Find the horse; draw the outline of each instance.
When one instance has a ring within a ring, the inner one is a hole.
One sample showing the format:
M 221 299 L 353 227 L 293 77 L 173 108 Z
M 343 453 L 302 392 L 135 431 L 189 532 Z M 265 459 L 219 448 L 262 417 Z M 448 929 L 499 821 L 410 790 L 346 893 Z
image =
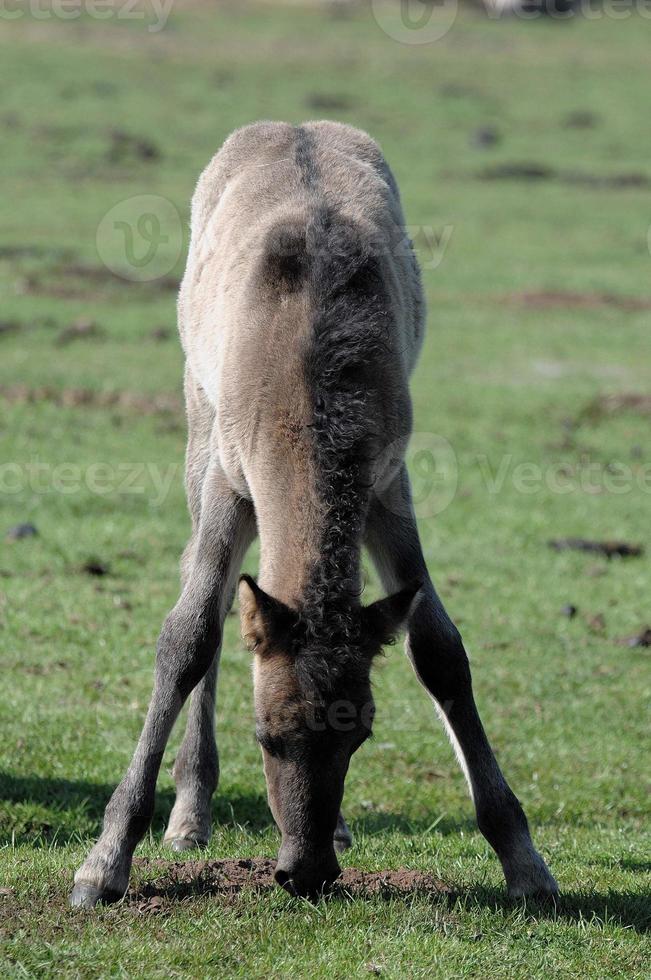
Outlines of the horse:
M 384 646 L 405 629 L 407 655 L 443 721 L 467 781 L 481 831 L 500 859 L 510 896 L 555 895 L 558 886 L 531 840 L 525 814 L 498 766 L 475 705 L 468 659 L 459 633 L 438 596 L 424 560 L 412 503 L 404 450 L 413 424 L 409 380 L 424 339 L 425 307 L 419 267 L 406 230 L 397 183 L 377 144 L 364 131 L 324 120 L 296 126 L 277 122 L 258 122 L 233 132 L 202 173 L 192 199 L 190 247 L 178 302 L 178 322 L 185 359 L 185 396 L 188 426 L 186 484 L 192 531 L 181 562 L 182 589 L 158 639 L 153 694 L 133 759 L 106 807 L 101 835 L 75 876 L 71 904 L 86 907 L 119 899 L 126 893 L 134 850 L 151 822 L 157 776 L 168 737 L 184 702 L 191 695 L 186 732 L 173 768 L 176 796 L 164 840 L 177 853 L 207 844 L 211 830 L 211 799 L 220 775 L 214 728 L 215 693 L 224 619 L 233 601 L 243 557 L 257 533 L 260 541 L 259 579 L 240 577 L 239 602 L 243 640 L 252 652 L 256 735 L 261 748 L 270 809 L 282 836 L 274 879 L 293 895 L 312 897 L 325 893 L 340 873 L 338 855 L 353 842 L 341 809 L 345 779 L 352 756 L 371 733 L 375 708 L 371 688 L 371 665 Z M 366 546 L 388 596 L 365 607 L 362 603 L 362 548 Z

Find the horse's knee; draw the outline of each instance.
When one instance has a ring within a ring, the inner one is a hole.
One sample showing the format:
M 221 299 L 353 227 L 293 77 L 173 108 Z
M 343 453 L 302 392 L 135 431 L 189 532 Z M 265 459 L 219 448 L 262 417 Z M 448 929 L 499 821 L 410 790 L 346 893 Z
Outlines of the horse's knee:
M 177 689 L 184 700 L 206 673 L 211 664 L 220 641 L 220 626 L 210 617 L 196 615 L 192 617 L 180 616 L 173 611 L 167 618 L 158 639 L 156 658 L 156 675 L 164 683 Z
M 149 826 L 154 812 L 155 796 L 155 779 L 149 784 L 139 785 L 139 779 L 128 773 L 114 791 L 104 811 L 104 830 L 117 834 L 119 838 L 130 840 L 140 840 Z M 154 766 L 157 770 L 162 759 L 162 752 L 152 751 L 143 766 L 145 769 Z M 142 768 L 134 775 L 138 777 L 142 776 Z
M 471 676 L 468 658 L 462 639 L 456 627 L 448 620 L 442 621 L 435 615 L 429 612 L 419 616 L 417 611 L 408 633 L 407 644 L 408 653 L 420 680 L 440 704 L 452 701 L 471 690 Z

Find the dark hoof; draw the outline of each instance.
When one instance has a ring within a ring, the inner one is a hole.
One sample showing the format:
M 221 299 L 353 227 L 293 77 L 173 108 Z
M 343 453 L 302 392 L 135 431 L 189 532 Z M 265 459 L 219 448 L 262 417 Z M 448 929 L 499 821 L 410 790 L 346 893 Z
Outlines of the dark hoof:
M 545 891 L 541 890 L 534 893 L 533 895 L 529 896 L 530 899 L 542 905 L 557 906 L 561 898 L 559 890 L 549 891 Z
M 70 896 L 70 905 L 74 907 L 90 909 L 100 904 L 111 904 L 117 902 L 123 897 L 121 894 L 111 891 L 104 891 L 90 884 L 82 883 L 77 883 L 74 886 Z
M 205 843 L 193 838 L 185 837 L 176 838 L 171 841 L 169 845 L 174 852 L 183 852 L 206 847 Z

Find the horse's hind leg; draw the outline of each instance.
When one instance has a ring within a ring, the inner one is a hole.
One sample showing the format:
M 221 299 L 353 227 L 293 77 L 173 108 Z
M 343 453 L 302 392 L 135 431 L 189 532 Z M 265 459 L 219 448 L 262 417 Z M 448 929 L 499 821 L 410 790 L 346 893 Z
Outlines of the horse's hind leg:
M 215 734 L 215 696 L 222 643 L 216 648 L 212 664 L 191 695 L 184 737 L 174 764 L 173 773 L 176 789 L 176 798 L 163 841 L 179 852 L 208 844 L 211 832 L 211 800 L 219 781 L 219 758 Z M 203 486 L 210 459 L 214 422 L 214 410 L 186 364 L 185 381 L 185 392 L 188 423 L 188 441 L 186 455 L 186 492 L 192 523 L 192 533 L 181 562 L 182 579 L 185 586 L 190 575 L 199 538 Z M 232 602 L 232 595 L 226 597 L 219 625 L 221 638 L 224 618 Z
M 448 616 L 431 582 L 424 560 L 412 509 L 408 476 L 403 469 L 388 499 L 396 503 L 389 512 L 377 499 L 372 504 L 367 525 L 367 544 L 387 591 L 392 592 L 415 580 L 423 581 L 422 594 L 409 618 L 407 650 L 419 680 L 431 695 L 447 731 L 467 780 L 475 806 L 479 828 L 500 858 L 510 895 L 556 894 L 558 886 L 532 843 L 525 814 L 502 774 L 486 736 L 475 705 L 467 656 L 458 632 Z
M 210 667 L 192 693 L 184 737 L 173 767 L 173 774 L 176 790 L 176 797 L 163 841 L 175 851 L 184 851 L 208 845 L 212 827 L 211 802 L 219 780 L 219 757 L 215 733 L 215 700 L 221 651 L 221 640 Z M 224 620 L 233 602 L 234 591 L 231 587 L 225 596 L 220 615 L 220 638 L 223 633 Z M 252 532 L 246 543 L 247 548 L 252 536 Z
M 176 790 L 176 796 L 163 841 L 175 851 L 182 851 L 208 845 L 212 828 L 211 811 L 211 800 L 219 781 L 219 758 L 216 744 L 214 719 L 216 684 L 220 652 L 218 650 L 207 672 L 192 693 L 184 737 L 173 767 L 173 774 Z
M 178 602 L 165 621 L 158 643 L 154 687 L 143 729 L 130 766 L 106 807 L 102 834 L 76 875 L 71 904 L 90 907 L 101 901 L 112 901 L 122 896 L 127 888 L 133 852 L 149 826 L 154 806 L 155 785 L 168 737 L 185 699 L 210 668 L 220 641 L 220 624 L 223 614 L 225 596 L 230 594 L 245 551 L 253 535 L 254 521 L 251 504 L 233 493 L 221 472 L 216 468 L 206 475 L 198 537 L 191 570 Z

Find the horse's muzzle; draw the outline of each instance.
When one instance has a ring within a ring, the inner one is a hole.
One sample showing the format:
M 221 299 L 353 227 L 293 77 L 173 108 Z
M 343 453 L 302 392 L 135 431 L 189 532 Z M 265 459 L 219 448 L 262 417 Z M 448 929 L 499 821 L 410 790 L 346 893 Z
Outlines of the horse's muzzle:
M 277 883 L 292 895 L 315 900 L 328 891 L 341 872 L 333 847 L 320 852 L 308 851 L 307 853 L 294 847 L 283 844 L 280 851 L 274 876 Z

